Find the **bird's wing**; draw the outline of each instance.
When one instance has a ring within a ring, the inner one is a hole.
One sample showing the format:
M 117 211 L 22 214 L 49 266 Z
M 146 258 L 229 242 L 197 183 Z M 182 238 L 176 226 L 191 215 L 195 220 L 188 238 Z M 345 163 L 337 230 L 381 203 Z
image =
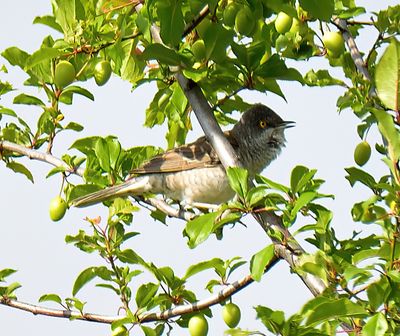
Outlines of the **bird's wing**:
M 195 141 L 195 142 L 172 149 L 162 154 L 156 156 L 139 168 L 135 169 L 131 172 L 133 175 L 142 174 L 146 174 L 168 172 L 174 172 L 193 169 L 197 168 L 212 167 L 221 163 L 216 153 L 204 135 Z M 225 132 L 225 135 L 234 147 L 237 147 L 236 142 L 229 132 Z

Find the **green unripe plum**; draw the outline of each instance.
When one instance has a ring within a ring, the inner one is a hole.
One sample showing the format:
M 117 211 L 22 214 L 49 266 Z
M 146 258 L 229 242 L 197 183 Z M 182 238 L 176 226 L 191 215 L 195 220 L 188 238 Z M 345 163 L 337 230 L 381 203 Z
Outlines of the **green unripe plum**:
M 238 12 L 235 19 L 235 27 L 236 31 L 242 35 L 249 36 L 253 31 L 255 27 L 255 19 L 253 14 L 249 7 L 245 6 L 243 6 Z
M 287 33 L 291 28 L 293 20 L 291 16 L 290 16 L 284 12 L 279 12 L 276 19 L 274 24 L 276 29 L 278 33 L 283 34 Z
M 371 154 L 371 148 L 368 142 L 364 141 L 361 141 L 356 147 L 354 153 L 354 159 L 357 164 L 357 165 L 362 166 L 366 164 L 370 158 Z
M 200 61 L 201 60 L 205 59 L 206 55 L 206 49 L 205 45 L 204 40 L 200 39 L 193 43 L 192 47 L 192 51 L 195 58 Z
M 66 213 L 67 205 L 64 199 L 59 196 L 57 196 L 51 200 L 49 208 L 49 212 L 50 218 L 54 221 L 58 221 L 62 219 Z
M 344 41 L 342 35 L 338 32 L 326 32 L 323 36 L 322 40 L 329 54 L 333 57 L 337 57 L 341 55 L 345 50 Z
M 107 83 L 111 75 L 112 71 L 112 69 L 109 61 L 105 60 L 104 60 L 97 63 L 94 69 L 94 75 L 95 81 L 98 86 L 101 86 Z
M 190 318 L 188 325 L 190 336 L 206 336 L 208 332 L 208 323 L 204 316 L 202 315 L 195 315 Z
M 223 319 L 227 326 L 231 328 L 235 328 L 239 323 L 241 317 L 241 313 L 240 309 L 236 304 L 232 303 L 228 303 L 223 307 L 222 311 L 222 315 Z
M 122 325 L 123 326 L 119 326 L 115 328 L 112 332 L 112 336 L 127 336 L 129 335 L 128 331 L 126 327 Z
M 58 88 L 63 88 L 67 86 L 73 82 L 75 78 L 76 74 L 74 66 L 69 62 L 65 60 L 59 62 L 56 66 L 54 76 L 54 82 Z
M 224 22 L 227 26 L 232 27 L 235 25 L 235 19 L 238 12 L 240 8 L 240 5 L 236 4 L 238 3 L 233 3 L 228 4 L 228 5 L 224 10 L 223 14 L 223 18 Z

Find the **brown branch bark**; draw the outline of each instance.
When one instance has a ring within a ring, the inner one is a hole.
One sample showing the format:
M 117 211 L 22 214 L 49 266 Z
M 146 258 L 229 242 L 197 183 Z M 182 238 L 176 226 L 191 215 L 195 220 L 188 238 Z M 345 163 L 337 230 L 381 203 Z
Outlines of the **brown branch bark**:
M 123 318 L 123 316 L 108 316 L 96 314 L 88 313 L 81 313 L 77 311 L 68 310 L 62 309 L 57 309 L 34 305 L 29 303 L 25 303 L 17 300 L 0 297 L 0 304 L 3 305 L 28 312 L 29 312 L 35 315 L 43 315 L 52 317 L 73 319 L 82 320 L 93 322 L 103 323 L 110 324 L 115 321 L 119 319 Z
M 65 167 L 66 171 L 72 173 L 82 176 L 84 171 L 84 168 L 72 168 L 62 160 L 50 154 L 32 149 L 26 147 L 21 145 L 3 140 L 5 141 L 0 141 L 0 152 L 6 150 L 24 156 L 28 157 L 29 159 L 36 160 L 48 163 L 53 166 L 58 167 Z

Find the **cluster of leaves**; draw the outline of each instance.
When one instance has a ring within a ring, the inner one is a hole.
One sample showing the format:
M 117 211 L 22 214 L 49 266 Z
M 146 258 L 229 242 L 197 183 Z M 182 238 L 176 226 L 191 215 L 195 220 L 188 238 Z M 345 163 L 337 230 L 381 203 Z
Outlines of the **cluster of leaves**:
M 330 334 L 345 326 L 368 335 L 395 334 L 399 332 L 399 256 L 398 239 L 400 208 L 399 133 L 400 116 L 399 111 L 400 45 L 398 41 L 400 6 L 391 7 L 376 14 L 373 23 L 379 37 L 367 56 L 367 69 L 373 78 L 365 78 L 358 72 L 350 53 L 328 57 L 331 66 L 340 67 L 349 83 L 332 77 L 326 69 L 312 70 L 304 75 L 286 64 L 287 59 L 302 60 L 327 54 L 316 26 L 334 28 L 330 21 L 337 18 L 353 21 L 349 29 L 354 37 L 364 26 L 353 19 L 366 11 L 352 0 L 326 0 L 323 4 L 314 0 L 173 1 L 157 0 L 144 1 L 136 11 L 137 2 L 131 0 L 75 1 L 52 0 L 53 14 L 35 18 L 34 23 L 47 25 L 56 31 L 56 37 L 46 36 L 39 49 L 31 54 L 17 47 L 11 47 L 2 52 L 3 58 L 26 73 L 25 85 L 43 89 L 37 95 L 17 94 L 12 103 L 34 106 L 41 111 L 35 126 L 29 125 L 11 108 L 0 106 L 0 141 L 7 141 L 36 150 L 44 146 L 49 154 L 58 134 L 67 130 L 80 131 L 84 128 L 62 113 L 62 104 L 72 104 L 75 94 L 94 100 L 93 94 L 82 86 L 95 75 L 96 64 L 105 60 L 110 63 L 113 73 L 132 84 L 133 88 L 152 82 L 157 83 L 157 91 L 146 112 L 146 127 L 168 123 L 167 146 L 183 143 L 190 128 L 190 105 L 174 76 L 177 70 L 197 83 L 212 106 L 220 123 L 231 123 L 230 112 L 245 109 L 248 105 L 239 94 L 244 89 L 285 96 L 279 85 L 279 80 L 292 80 L 310 86 L 338 85 L 347 89 L 337 103 L 339 110 L 350 108 L 360 119 L 358 134 L 365 139 L 370 128 L 377 126 L 383 137 L 383 142 L 374 146 L 388 167 L 390 174 L 377 179 L 358 167 L 346 168 L 350 184 L 361 183 L 371 191 L 371 197 L 354 205 L 352 212 L 353 219 L 367 225 L 378 225 L 382 234 L 364 237 L 356 232 L 349 240 L 338 240 L 331 225 L 332 213 L 318 201 L 329 196 L 318 191 L 323 181 L 315 178 L 316 171 L 299 165 L 293 169 L 288 187 L 258 175 L 256 187 L 249 188 L 247 171 L 239 169 L 228 170 L 228 178 L 239 199 L 221 207 L 219 211 L 204 214 L 188 222 L 184 232 L 190 248 L 194 248 L 214 233 L 221 239 L 225 225 L 238 222 L 244 214 L 271 211 L 280 212 L 285 230 L 296 228 L 299 217 L 312 218 L 312 223 L 297 228 L 297 232 L 309 232 L 307 241 L 317 249 L 316 253 L 302 255 L 295 271 L 299 274 L 311 274 L 321 279 L 327 288 L 324 294 L 306 304 L 300 312 L 287 319 L 282 312 L 260 306 L 256 308 L 257 316 L 270 332 L 283 335 Z M 127 231 L 137 208 L 127 200 L 118 199 L 108 202 L 109 218 L 103 228 L 97 219 L 88 219 L 92 232 L 81 231 L 65 239 L 86 253 L 97 252 L 107 266 L 94 266 L 82 271 L 75 281 L 71 297 L 63 300 L 56 294 L 45 294 L 39 301 L 53 301 L 68 309 L 74 308 L 82 312 L 85 305 L 76 296 L 82 287 L 94 279 L 101 279 L 100 286 L 111 290 L 120 297 L 128 317 L 113 324 L 136 323 L 151 309 L 167 310 L 179 304 L 197 301 L 196 294 L 187 289 L 187 280 L 200 272 L 212 269 L 217 276 L 204 286 L 209 290 L 228 284 L 230 275 L 246 262 L 236 257 L 226 261 L 217 258 L 190 266 L 183 277 L 178 277 L 170 266 L 158 267 L 122 244 L 139 233 Z M 132 169 L 161 151 L 153 146 L 123 149 L 116 138 L 91 137 L 77 140 L 70 147 L 82 153 L 82 157 L 65 154 L 62 159 L 74 172 L 85 161 L 85 185 L 66 184 L 64 191 L 68 200 L 122 181 Z M 253 256 L 249 266 L 253 279 L 260 280 L 267 264 L 276 256 L 271 244 Z M 75 70 L 74 82 L 61 87 L 55 81 L 56 67 L 62 61 L 69 61 Z M 18 155 L 0 147 L 0 154 L 7 167 L 34 180 L 29 170 L 16 160 Z M 293 24 L 286 33 L 278 33 L 273 20 L 280 11 L 293 18 Z M 232 8 L 235 4 L 247 8 L 247 21 L 253 29 L 244 29 L 238 21 L 239 9 Z M 19 284 L 15 283 L 0 288 L 0 300 L 12 298 Z M 133 295 L 134 282 L 144 271 L 150 273 L 155 281 L 138 285 Z M 141 326 L 145 335 L 161 335 L 165 329 L 162 323 L 152 328 Z M 0 96 L 14 91 L 11 84 L 0 81 Z M 285 236 L 280 231 L 267 233 L 277 241 L 285 245 Z M 186 327 L 190 313 L 176 319 L 179 325 Z M 15 271 L 6 268 L 0 272 L 0 282 Z M 47 174 L 65 173 L 68 168 L 56 167 Z M 161 41 L 154 36 L 154 25 L 158 25 Z M 382 58 L 376 61 L 381 47 L 386 48 Z M 153 212 L 153 217 L 163 221 L 165 217 Z M 237 329 L 243 335 L 252 333 Z M 136 306 L 132 310 L 132 297 Z

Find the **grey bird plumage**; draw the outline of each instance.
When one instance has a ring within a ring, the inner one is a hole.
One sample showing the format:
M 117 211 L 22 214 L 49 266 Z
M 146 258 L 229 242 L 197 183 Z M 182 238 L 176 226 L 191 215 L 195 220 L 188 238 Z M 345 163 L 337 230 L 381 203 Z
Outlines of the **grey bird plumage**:
M 175 148 L 153 158 L 141 167 L 132 171 L 132 175 L 125 182 L 73 200 L 72 205 L 79 207 L 84 207 L 118 197 L 125 197 L 131 195 L 142 195 L 148 193 L 164 195 L 168 198 L 188 204 L 199 203 L 217 204 L 229 201 L 235 194 L 230 187 L 223 167 L 215 151 L 204 135 L 192 143 Z M 261 104 L 255 104 L 243 114 L 241 118 L 230 131 L 225 132 L 225 135 L 235 150 L 240 161 L 252 177 L 259 173 L 275 159 L 280 153 L 285 144 L 284 129 L 293 126 L 293 122 L 283 120 L 271 109 Z

